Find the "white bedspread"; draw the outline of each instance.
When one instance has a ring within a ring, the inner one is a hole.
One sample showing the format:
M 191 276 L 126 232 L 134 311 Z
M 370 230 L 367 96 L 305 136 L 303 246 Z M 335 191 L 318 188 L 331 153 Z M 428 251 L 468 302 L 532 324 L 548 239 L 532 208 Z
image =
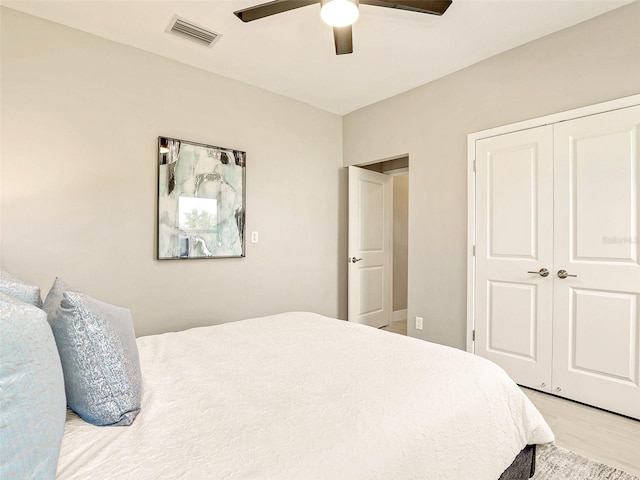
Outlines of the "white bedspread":
M 69 414 L 58 470 L 59 480 L 144 479 L 373 479 L 496 480 L 525 445 L 551 442 L 554 436 L 540 414 L 500 368 L 479 357 L 447 347 L 309 313 L 290 313 L 138 339 L 144 390 L 141 412 L 130 427 L 95 427 Z

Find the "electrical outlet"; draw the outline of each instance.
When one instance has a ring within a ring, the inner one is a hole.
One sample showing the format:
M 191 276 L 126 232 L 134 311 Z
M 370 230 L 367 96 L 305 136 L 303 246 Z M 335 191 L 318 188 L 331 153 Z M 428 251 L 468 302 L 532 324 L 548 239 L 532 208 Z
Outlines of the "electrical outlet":
M 252 231 L 251 234 L 251 242 L 254 243 L 258 243 L 259 241 L 259 235 L 258 231 Z
M 415 317 L 415 328 L 418 330 L 422 330 L 423 328 L 423 318 L 421 317 Z

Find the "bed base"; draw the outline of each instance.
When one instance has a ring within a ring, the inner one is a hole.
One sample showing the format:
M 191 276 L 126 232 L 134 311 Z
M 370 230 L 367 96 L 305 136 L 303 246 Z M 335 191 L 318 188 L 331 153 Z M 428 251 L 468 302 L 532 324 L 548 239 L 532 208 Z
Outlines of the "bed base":
M 498 480 L 525 480 L 530 478 L 535 474 L 536 445 L 527 445 L 524 449 L 520 451 L 512 463 L 502 474 Z

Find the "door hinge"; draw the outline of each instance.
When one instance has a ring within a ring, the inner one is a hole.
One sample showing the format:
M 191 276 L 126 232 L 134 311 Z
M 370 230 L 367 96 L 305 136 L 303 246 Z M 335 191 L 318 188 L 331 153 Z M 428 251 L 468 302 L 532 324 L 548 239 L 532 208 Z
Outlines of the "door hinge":
M 472 256 L 474 256 L 475 258 L 476 254 L 476 247 L 477 246 L 473 245 L 472 250 Z
M 475 333 L 475 329 L 473 330 L 472 331 L 472 341 L 476 342 L 475 341 L 475 335 L 476 337 Z

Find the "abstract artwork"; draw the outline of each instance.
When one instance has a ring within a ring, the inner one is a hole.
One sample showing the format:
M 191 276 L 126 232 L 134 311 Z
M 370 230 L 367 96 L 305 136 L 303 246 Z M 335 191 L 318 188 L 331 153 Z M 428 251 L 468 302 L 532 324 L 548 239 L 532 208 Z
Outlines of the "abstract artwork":
M 244 257 L 246 152 L 165 137 L 158 137 L 159 174 L 158 183 L 158 259 L 184 259 L 209 258 Z

